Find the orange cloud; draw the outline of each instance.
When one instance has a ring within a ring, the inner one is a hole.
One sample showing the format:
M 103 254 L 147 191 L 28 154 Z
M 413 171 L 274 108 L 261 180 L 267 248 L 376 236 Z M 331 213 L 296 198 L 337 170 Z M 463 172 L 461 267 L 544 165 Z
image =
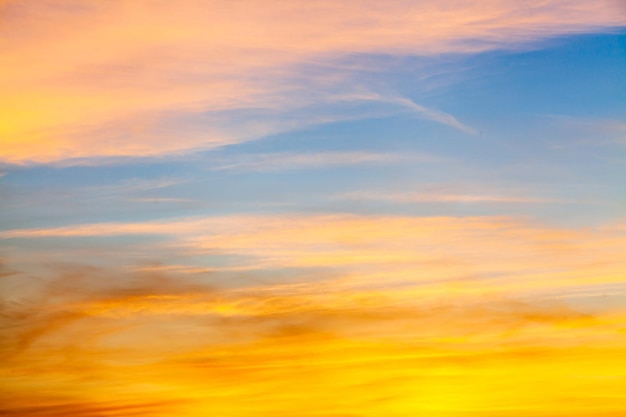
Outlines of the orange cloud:
M 446 302 L 430 303 L 414 292 L 409 303 L 398 303 L 398 296 L 384 288 L 367 292 L 336 288 L 329 282 L 324 292 L 311 284 L 264 285 L 253 288 L 211 288 L 196 278 L 183 280 L 156 273 L 125 275 L 110 270 L 59 268 L 55 280 L 40 284 L 40 296 L 5 306 L 4 312 L 18 319 L 7 330 L 3 350 L 2 381 L 2 414 L 20 416 L 94 415 L 99 416 L 133 415 L 151 417 L 168 416 L 240 415 L 373 416 L 381 415 L 410 416 L 423 412 L 436 417 L 472 413 L 478 416 L 572 416 L 619 415 L 623 410 L 624 348 L 626 336 L 623 330 L 624 311 L 582 312 L 561 303 L 527 303 L 496 297 L 468 300 L 449 293 Z M 75 317 L 72 321 L 58 322 L 59 315 Z
M 157 249 L 182 257 L 201 256 L 216 262 L 213 268 L 207 265 L 177 265 L 178 271 L 202 271 L 207 268 L 216 273 L 228 271 L 269 271 L 284 269 L 311 269 L 323 271 L 335 271 L 344 277 L 340 282 L 332 282 L 334 287 L 355 288 L 379 284 L 410 298 L 412 291 L 436 297 L 449 292 L 471 296 L 483 293 L 511 292 L 519 295 L 570 289 L 588 288 L 586 292 L 593 293 L 596 286 L 621 282 L 626 262 L 626 236 L 620 228 L 573 229 L 550 227 L 509 218 L 473 217 L 436 217 L 428 218 L 340 215 L 314 216 L 226 216 L 210 218 L 192 218 L 158 222 L 89 224 L 47 229 L 8 230 L 0 233 L 1 238 L 67 238 L 93 236 L 158 235 L 161 242 L 148 245 L 140 256 L 144 259 Z M 137 262 L 127 258 L 124 262 Z
M 337 97 L 360 93 L 349 70 L 314 76 L 303 70 L 309 62 L 330 62 L 348 54 L 416 54 L 467 53 L 537 41 L 550 36 L 596 30 L 623 25 L 625 17 L 612 1 L 555 0 L 526 2 L 523 8 L 511 0 L 476 2 L 461 0 L 438 2 L 401 0 L 391 4 L 369 0 L 338 3 L 324 0 L 294 4 L 271 0 L 236 2 L 217 0 L 188 0 L 172 3 L 147 0 L 120 2 L 54 0 L 43 2 L 3 1 L 0 34 L 0 114 L 1 160 L 12 163 L 38 162 L 49 163 L 73 158 L 164 155 L 203 149 L 257 138 L 262 135 L 328 119 L 334 113 L 293 122 L 279 116 L 287 110 L 335 101 Z M 411 109 L 424 117 L 471 133 L 475 131 L 449 115 L 397 97 L 380 96 L 377 100 Z M 197 117 L 217 112 L 263 109 L 275 116 L 250 118 L 237 114 L 199 122 Z M 377 93 L 366 92 L 370 101 Z
M 150 416 L 154 417 L 172 415 L 168 413 L 176 412 L 180 402 L 171 402 L 167 401 L 131 404 L 117 401 L 103 402 L 96 403 L 92 402 L 81 403 L 67 402 L 60 400 L 51 400 L 49 405 L 25 406 L 11 406 L 11 404 L 0 409 L 5 416 L 20 417 L 64 417 L 68 416 L 79 417 L 109 417 Z

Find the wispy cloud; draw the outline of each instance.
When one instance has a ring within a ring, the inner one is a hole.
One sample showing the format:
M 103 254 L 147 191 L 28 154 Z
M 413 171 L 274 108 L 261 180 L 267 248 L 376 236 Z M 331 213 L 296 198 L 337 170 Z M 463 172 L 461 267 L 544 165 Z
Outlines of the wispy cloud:
M 356 93 L 341 95 L 333 98 L 333 100 L 354 101 L 367 101 L 392 104 L 411 111 L 426 119 L 452 127 L 471 135 L 478 135 L 478 131 L 470 126 L 462 123 L 450 114 L 418 104 L 409 98 L 397 95 L 385 94 L 387 95 L 374 92 L 360 92 Z
M 405 108 L 427 119 L 446 125 L 450 126 L 471 135 L 477 135 L 480 133 L 474 128 L 462 123 L 450 114 L 418 104 L 409 98 L 396 95 L 385 95 L 374 93 L 365 94 L 350 95 L 346 97 L 346 99 L 361 100 L 368 100 L 388 103 L 397 105 Z
M 27 406 L 21 405 L 14 405 L 16 398 L 6 400 L 5 406 L 0 406 L 0 411 L 4 416 L 19 417 L 62 417 L 70 415 L 76 417 L 87 417 L 100 416 L 113 417 L 134 416 L 136 417 L 162 415 L 163 412 L 174 412 L 187 402 L 180 400 L 133 402 L 115 400 L 103 401 L 69 401 L 59 398 L 41 399 L 37 405 Z
M 626 144 L 626 124 L 625 120 L 613 119 L 584 118 L 559 115 L 552 115 L 548 117 L 557 124 L 557 126 L 565 130 L 566 132 L 567 141 L 561 141 L 553 147 L 558 148 L 566 148 L 575 145 L 589 145 L 594 146 L 616 144 Z
M 399 405 L 403 415 L 426 412 L 437 417 L 479 408 L 507 409 L 507 415 L 540 416 L 547 410 L 588 417 L 586 410 L 613 412 L 622 408 L 620 385 L 614 382 L 623 378 L 624 310 L 584 312 L 557 301 L 534 303 L 494 294 L 468 301 L 452 291 L 435 302 L 418 292 L 404 296 L 392 288 L 351 289 L 341 286 L 341 281 L 257 285 L 249 288 L 213 288 L 197 278 L 180 279 L 156 271 L 132 274 L 90 268 L 50 266 L 54 280 L 39 282 L 33 295 L 3 306 L 2 320 L 11 319 L 2 342 L 2 414 L 17 416 L 159 416 L 163 415 L 202 416 L 211 410 L 234 416 L 247 416 L 251 408 L 261 415 L 301 415 L 302 404 L 314 396 L 317 404 L 334 415 L 348 415 L 356 410 L 372 417 Z M 556 389 L 520 391 L 525 384 L 552 384 Z M 54 385 L 54 391 L 31 390 L 26 399 L 23 388 Z M 533 400 L 541 407 L 513 406 Z M 577 394 L 564 406 L 562 396 Z M 458 398 L 453 402 L 441 400 L 441 396 Z M 303 385 L 312 391 L 303 393 Z
M 157 197 L 139 197 L 135 198 L 131 198 L 127 200 L 131 202 L 146 203 L 191 203 L 196 201 L 192 199 L 179 198 Z
M 440 192 L 413 192 L 391 193 L 380 193 L 365 191 L 360 192 L 353 192 L 341 194 L 339 198 L 362 200 L 377 200 L 406 203 L 419 202 L 426 202 L 439 203 L 443 202 L 454 203 L 495 203 L 506 204 L 525 203 L 532 204 L 565 202 L 562 200 L 551 198 L 540 198 L 517 196 L 478 194 L 471 194 Z
M 337 166 L 390 163 L 406 160 L 423 161 L 431 161 L 436 159 L 432 156 L 412 154 L 405 154 L 383 153 L 351 151 L 336 152 L 290 152 L 241 155 L 224 160 L 219 160 L 209 169 L 216 170 L 259 171 L 272 171 L 323 168 Z
M 4 162 L 21 163 L 31 161 L 48 163 L 76 158 L 153 156 L 177 154 L 259 138 L 266 133 L 295 128 L 281 112 L 331 102 L 334 96 L 354 93 L 356 87 L 354 70 L 301 75 L 309 62 L 331 62 L 351 54 L 436 55 L 451 53 L 470 53 L 531 43 L 556 35 L 604 30 L 624 24 L 624 16 L 612 1 L 555 0 L 527 2 L 521 10 L 517 2 L 505 0 L 484 3 L 462 0 L 441 3 L 402 0 L 381 9 L 376 1 L 347 1 L 338 13 L 336 3 L 320 0 L 295 5 L 274 1 L 248 1 L 245 8 L 237 3 L 215 0 L 186 1 L 177 6 L 145 0 L 124 4 L 113 2 L 54 0 L 43 3 L 8 1 L 3 5 L 3 24 L 0 35 L 2 115 L 0 134 L 5 139 L 0 155 Z M 408 108 L 426 118 L 472 134 L 477 131 L 443 111 L 430 109 L 404 98 L 396 98 L 390 103 Z M 255 122 L 236 114 L 226 117 L 223 112 L 251 110 L 274 114 L 260 130 Z M 200 116 L 221 113 L 220 123 L 202 123 Z M 314 118 L 303 123 L 317 123 Z
M 92 236 L 153 236 L 155 241 L 142 249 L 133 245 L 134 260 L 118 255 L 127 262 L 144 261 L 151 254 L 166 250 L 181 265 L 191 256 L 205 259 L 202 265 L 189 264 L 190 269 L 210 267 L 212 263 L 222 271 L 269 271 L 297 269 L 317 269 L 321 271 L 335 271 L 350 277 L 346 285 L 369 285 L 379 281 L 391 286 L 393 281 L 411 286 L 433 285 L 433 295 L 448 291 L 446 282 L 468 278 L 467 284 L 457 284 L 457 289 L 470 295 L 483 291 L 532 291 L 581 285 L 620 282 L 625 264 L 626 235 L 618 228 L 590 230 L 550 227 L 508 218 L 480 217 L 400 217 L 339 215 L 318 216 L 285 215 L 281 216 L 224 216 L 204 218 L 200 217 L 157 222 L 88 224 L 42 229 L 7 230 L 0 233 L 0 238 L 12 239 L 67 239 Z M 392 281 L 382 278 L 391 274 L 396 278 Z M 115 243 L 118 253 L 120 243 Z

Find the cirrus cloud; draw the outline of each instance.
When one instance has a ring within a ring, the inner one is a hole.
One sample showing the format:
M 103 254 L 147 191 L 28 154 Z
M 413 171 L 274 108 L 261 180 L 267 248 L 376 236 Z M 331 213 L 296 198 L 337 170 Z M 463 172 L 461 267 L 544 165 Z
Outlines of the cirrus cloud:
M 171 3 L 147 0 L 119 2 L 52 0 L 44 2 L 4 1 L 0 34 L 0 91 L 2 95 L 0 132 L 3 142 L 0 159 L 12 163 L 51 163 L 74 158 L 153 156 L 184 153 L 258 138 L 264 135 L 330 120 L 354 117 L 345 111 L 325 110 L 325 103 L 335 102 L 338 95 L 358 97 L 364 90 L 383 106 L 410 108 L 422 117 L 473 134 L 477 131 L 439 109 L 430 109 L 395 94 L 381 94 L 359 82 L 359 69 L 343 69 L 331 63 L 355 55 L 418 55 L 465 54 L 532 43 L 556 35 L 608 30 L 626 22 L 617 4 L 611 1 L 554 0 L 525 2 L 524 7 L 511 0 L 480 2 L 457 0 L 438 2 L 401 0 L 396 2 L 358 1 L 337 2 L 320 0 L 306 2 L 193 0 Z M 291 110 L 309 108 L 307 117 L 294 120 Z M 330 64 L 325 71 L 310 71 L 319 63 Z

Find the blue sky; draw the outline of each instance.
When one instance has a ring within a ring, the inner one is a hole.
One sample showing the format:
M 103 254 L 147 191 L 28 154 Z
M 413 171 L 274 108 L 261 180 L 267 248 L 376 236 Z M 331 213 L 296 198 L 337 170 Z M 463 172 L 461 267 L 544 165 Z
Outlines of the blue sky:
M 401 104 L 370 101 L 334 105 L 330 108 L 296 110 L 284 118 L 304 119 L 309 111 L 340 120 L 309 125 L 204 152 L 167 158 L 128 158 L 95 165 L 87 160 L 52 165 L 5 166 L 2 181 L 6 196 L 3 222 L 7 228 L 35 227 L 101 221 L 135 221 L 140 219 L 234 212 L 306 211 L 311 212 L 411 213 L 420 215 L 465 214 L 527 215 L 558 223 L 585 224 L 619 220 L 623 214 L 624 113 L 626 109 L 625 54 L 626 37 L 619 33 L 552 38 L 546 45 L 528 45 L 518 49 L 434 58 L 399 58 L 380 56 L 358 58 L 379 67 L 391 60 L 391 71 L 358 74 L 361 88 L 377 88 L 389 94 L 451 115 L 478 133 L 472 133 L 429 119 Z M 418 201 L 392 202 L 372 196 L 358 199 L 358 193 L 429 193 L 498 196 L 544 200 L 527 202 L 461 201 Z M 199 130 L 218 116 L 198 114 L 182 124 Z M 254 120 L 257 116 L 253 108 L 243 120 Z

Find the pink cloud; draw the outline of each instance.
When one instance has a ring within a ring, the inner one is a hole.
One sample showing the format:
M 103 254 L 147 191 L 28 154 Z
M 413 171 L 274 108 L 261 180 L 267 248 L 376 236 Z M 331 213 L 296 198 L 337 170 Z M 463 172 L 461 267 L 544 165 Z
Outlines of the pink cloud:
M 229 127 L 215 123 L 192 128 L 176 121 L 194 114 L 239 109 L 260 108 L 279 113 L 290 109 L 322 103 L 337 94 L 355 93 L 350 72 L 297 77 L 308 62 L 328 62 L 348 54 L 435 55 L 445 53 L 469 53 L 535 42 L 551 36 L 608 29 L 625 23 L 624 15 L 612 1 L 555 0 L 526 2 L 522 8 L 515 0 L 478 1 L 452 0 L 441 2 L 400 0 L 395 2 L 359 1 L 338 2 L 322 0 L 308 2 L 191 0 L 172 3 L 143 0 L 120 2 L 53 0 L 46 2 L 3 2 L 3 25 L 0 31 L 0 93 L 4 98 L 0 106 L 3 117 L 0 127 L 3 144 L 0 154 L 2 160 L 15 163 L 32 161 L 48 163 L 74 158 L 164 155 L 182 153 L 254 139 L 264 134 L 298 127 L 277 118 L 262 125 L 246 123 L 236 117 Z M 471 133 L 475 130 L 441 110 L 427 109 L 418 103 L 398 102 L 406 99 L 383 96 L 380 101 L 408 106 L 425 118 Z

